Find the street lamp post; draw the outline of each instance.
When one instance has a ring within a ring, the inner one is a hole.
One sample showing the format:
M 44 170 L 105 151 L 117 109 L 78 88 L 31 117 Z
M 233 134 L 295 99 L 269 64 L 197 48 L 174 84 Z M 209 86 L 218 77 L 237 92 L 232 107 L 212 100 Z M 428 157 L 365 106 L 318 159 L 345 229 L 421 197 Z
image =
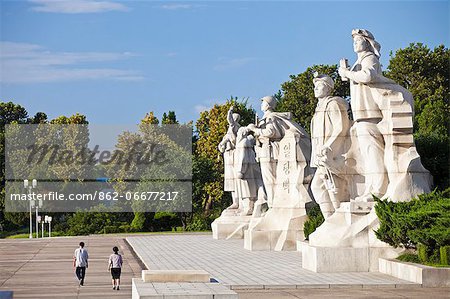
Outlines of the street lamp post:
M 46 214 L 44 219 L 46 224 L 47 222 L 49 225 L 49 239 L 51 236 L 51 225 L 52 217 L 47 215 Z
M 36 227 L 35 225 L 36 230 L 35 228 L 36 234 L 36 238 L 39 238 L 39 233 L 38 218 L 39 217 L 38 214 L 38 202 L 35 202 L 35 213 Z
M 30 205 L 30 212 L 29 216 L 30 224 L 30 230 L 29 237 L 30 239 L 33 238 L 32 231 L 32 209 L 35 205 L 36 203 L 36 217 L 38 214 L 38 210 L 37 203 L 34 202 L 34 200 L 31 200 L 31 190 L 37 186 L 37 180 L 35 179 L 33 179 L 31 185 L 30 185 L 28 180 L 24 180 L 24 188 L 27 189 L 29 197 Z M 38 237 L 38 230 L 37 217 L 36 220 L 36 234 Z
M 44 238 L 43 223 L 43 221 L 42 216 L 38 216 L 37 219 L 38 219 L 38 223 L 42 224 L 41 225 L 41 238 Z
M 51 238 L 51 227 L 52 217 L 50 216 L 48 217 L 49 227 L 49 238 Z

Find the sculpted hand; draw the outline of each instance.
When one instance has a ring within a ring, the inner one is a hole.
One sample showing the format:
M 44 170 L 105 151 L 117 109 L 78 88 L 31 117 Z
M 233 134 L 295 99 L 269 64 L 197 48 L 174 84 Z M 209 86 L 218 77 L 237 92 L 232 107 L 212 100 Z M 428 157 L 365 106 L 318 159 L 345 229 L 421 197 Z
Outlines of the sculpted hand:
M 247 129 L 253 132 L 257 129 L 256 128 L 255 124 L 249 124 L 247 127 Z
M 341 67 L 339 67 L 338 72 L 342 79 L 343 78 L 348 78 L 347 75 L 350 71 L 348 69 Z
M 238 179 L 243 179 L 244 176 L 242 172 L 237 172 L 236 176 L 237 176 Z
M 324 157 L 328 157 L 330 154 L 332 150 L 330 147 L 326 146 L 325 146 L 321 149 L 320 154 L 320 155 Z
M 328 160 L 329 155 L 330 157 L 331 151 L 332 151 L 330 147 L 326 146 L 325 146 L 320 149 L 318 157 L 318 164 L 322 165 L 326 165 Z

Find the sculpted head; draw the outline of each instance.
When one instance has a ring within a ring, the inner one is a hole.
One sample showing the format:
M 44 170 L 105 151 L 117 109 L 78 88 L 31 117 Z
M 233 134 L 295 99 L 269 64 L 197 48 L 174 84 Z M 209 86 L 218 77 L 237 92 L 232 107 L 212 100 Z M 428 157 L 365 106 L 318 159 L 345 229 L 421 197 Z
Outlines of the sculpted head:
M 271 96 L 266 96 L 262 98 L 261 99 L 261 110 L 264 112 L 270 110 L 274 110 L 276 107 L 277 101 L 275 97 Z
M 320 75 L 316 73 L 317 74 L 314 74 L 315 78 L 313 79 L 314 89 L 314 96 L 317 98 L 323 98 L 328 96 L 332 93 L 334 86 L 334 82 L 332 78 L 330 76 L 322 74 Z
M 368 46 L 368 41 L 363 37 L 359 35 L 355 35 L 353 38 L 353 44 L 354 52 L 358 53 L 361 52 L 365 51 L 369 51 Z
M 353 44 L 354 50 L 357 54 L 358 53 L 366 51 L 374 53 L 377 57 L 380 57 L 380 51 L 381 47 L 380 45 L 375 39 L 373 35 L 370 31 L 363 29 L 353 29 L 352 32 Z

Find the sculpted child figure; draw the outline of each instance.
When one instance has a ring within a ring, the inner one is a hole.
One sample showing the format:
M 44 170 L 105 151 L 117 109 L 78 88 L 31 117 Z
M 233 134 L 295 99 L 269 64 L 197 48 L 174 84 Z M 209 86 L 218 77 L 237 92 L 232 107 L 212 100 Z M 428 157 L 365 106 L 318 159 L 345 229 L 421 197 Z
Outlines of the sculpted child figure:
M 335 210 L 339 208 L 341 201 L 349 201 L 349 193 L 347 188 L 344 154 L 347 152 L 349 145 L 348 139 L 351 122 L 348 116 L 348 104 L 343 98 L 330 96 L 334 87 L 334 83 L 332 78 L 326 75 L 320 75 L 316 74 L 313 80 L 314 86 L 314 94 L 318 101 L 314 116 L 311 122 L 311 138 L 312 146 L 311 167 L 317 168 L 317 170 L 311 184 L 311 189 L 317 203 L 319 204 L 325 219 L 332 215 Z
M 219 151 L 223 153 L 224 161 L 224 191 L 230 191 L 232 196 L 233 204 L 227 209 L 239 209 L 239 199 L 235 191 L 236 180 L 234 168 L 234 153 L 236 145 L 236 136 L 238 131 L 240 127 L 239 123 L 240 115 L 232 112 L 234 107 L 231 107 L 228 112 L 227 119 L 229 126 L 226 134 L 223 138 L 218 147 Z

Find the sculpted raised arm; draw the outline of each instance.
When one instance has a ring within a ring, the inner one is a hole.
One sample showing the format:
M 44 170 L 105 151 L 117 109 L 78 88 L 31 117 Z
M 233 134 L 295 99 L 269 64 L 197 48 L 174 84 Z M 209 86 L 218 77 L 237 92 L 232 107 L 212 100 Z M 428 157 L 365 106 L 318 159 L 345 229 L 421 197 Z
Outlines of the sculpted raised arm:
M 233 111 L 234 107 L 233 106 L 228 110 L 227 117 L 227 121 L 231 127 L 232 126 L 235 125 L 235 122 L 233 118 Z

